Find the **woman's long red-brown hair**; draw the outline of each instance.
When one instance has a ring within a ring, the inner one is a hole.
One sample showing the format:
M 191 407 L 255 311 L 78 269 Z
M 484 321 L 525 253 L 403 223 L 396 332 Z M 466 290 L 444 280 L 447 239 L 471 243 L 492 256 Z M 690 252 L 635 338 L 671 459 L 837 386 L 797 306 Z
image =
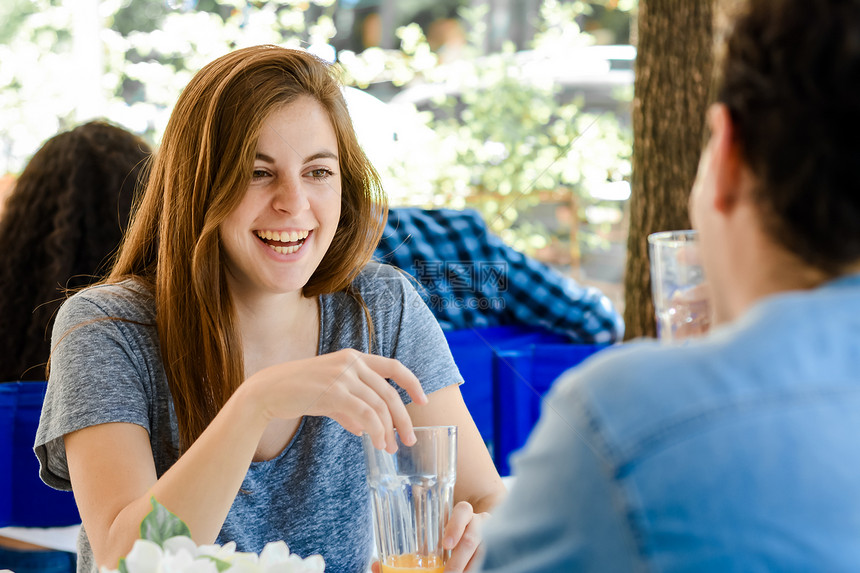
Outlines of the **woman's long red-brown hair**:
M 339 225 L 329 250 L 303 290 L 305 297 L 344 290 L 370 258 L 382 231 L 386 208 L 379 177 L 358 144 L 339 84 L 329 66 L 309 53 L 272 46 L 257 46 L 234 51 L 207 65 L 191 80 L 176 104 L 153 162 L 148 183 L 108 281 L 115 282 L 130 278 L 143 282 L 154 295 L 161 353 L 177 416 L 182 452 L 201 434 L 244 378 L 243 355 L 225 275 L 224 256 L 217 229 L 241 200 L 251 178 L 257 142 L 262 123 L 271 112 L 303 95 L 313 97 L 328 113 L 336 133 L 342 181 L 342 201 Z

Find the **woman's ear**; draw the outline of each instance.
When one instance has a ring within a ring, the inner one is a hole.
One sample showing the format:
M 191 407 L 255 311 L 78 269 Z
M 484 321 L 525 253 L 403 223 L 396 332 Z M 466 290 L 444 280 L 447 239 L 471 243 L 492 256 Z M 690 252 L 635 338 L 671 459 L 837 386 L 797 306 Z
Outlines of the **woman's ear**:
M 744 179 L 744 165 L 741 157 L 739 144 L 736 138 L 735 126 L 728 108 L 723 104 L 713 104 L 709 110 L 707 118 L 711 133 L 711 158 L 715 184 L 714 195 L 714 208 L 718 211 L 726 213 L 732 210 L 737 204 L 744 190 L 742 186 Z

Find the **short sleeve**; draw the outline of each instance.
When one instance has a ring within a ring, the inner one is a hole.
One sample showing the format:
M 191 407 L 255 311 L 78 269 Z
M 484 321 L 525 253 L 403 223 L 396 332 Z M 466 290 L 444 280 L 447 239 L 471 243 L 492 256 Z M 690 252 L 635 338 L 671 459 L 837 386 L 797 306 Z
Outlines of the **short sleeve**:
M 362 293 L 374 319 L 375 334 L 380 338 L 380 351 L 385 355 L 398 360 L 420 379 L 424 392 L 428 394 L 453 384 L 463 384 L 463 379 L 455 363 L 442 330 L 435 317 L 408 278 L 402 273 L 389 266 L 372 263 L 365 274 L 373 284 L 366 287 Z M 405 391 L 398 387 L 402 399 L 408 404 L 412 400 Z
M 122 315 L 107 310 L 84 291 L 69 299 L 60 309 L 53 331 L 50 375 L 34 448 L 41 466 L 40 475 L 45 483 L 57 489 L 71 489 L 63 439 L 64 435 L 89 426 L 113 422 L 125 422 L 139 425 L 150 431 L 149 401 L 144 382 L 148 377 L 144 357 L 129 335 L 132 328 L 146 328 L 141 325 L 121 320 Z

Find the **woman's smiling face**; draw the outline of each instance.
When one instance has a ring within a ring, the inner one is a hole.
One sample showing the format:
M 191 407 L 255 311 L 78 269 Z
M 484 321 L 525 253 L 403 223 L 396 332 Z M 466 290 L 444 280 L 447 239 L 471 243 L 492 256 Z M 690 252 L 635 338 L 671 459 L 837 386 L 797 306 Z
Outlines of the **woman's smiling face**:
M 297 292 L 305 286 L 330 246 L 340 218 L 341 192 L 337 139 L 329 115 L 313 97 L 303 96 L 274 111 L 263 123 L 257 146 L 253 175 L 241 202 L 220 226 L 220 237 L 226 255 L 228 283 L 234 295 Z

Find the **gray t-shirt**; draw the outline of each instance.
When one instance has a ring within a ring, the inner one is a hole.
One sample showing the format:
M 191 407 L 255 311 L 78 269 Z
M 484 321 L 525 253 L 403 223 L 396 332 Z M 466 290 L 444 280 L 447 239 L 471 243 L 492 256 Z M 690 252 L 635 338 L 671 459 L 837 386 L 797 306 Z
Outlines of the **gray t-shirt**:
M 96 424 L 116 422 L 136 423 L 148 431 L 159 478 L 177 459 L 178 434 L 175 412 L 161 360 L 152 298 L 140 285 L 131 282 L 93 287 L 72 296 L 60 309 L 53 332 L 52 369 L 35 444 L 43 481 L 54 488 L 71 489 L 63 439 L 65 434 Z M 267 542 L 284 539 L 292 551 L 303 557 L 320 553 L 325 559 L 327 573 L 364 572 L 370 561 L 372 538 L 370 505 L 361 441 L 330 418 L 306 416 L 288 447 L 272 460 L 252 463 L 220 533 L 218 543 L 235 541 L 239 551 L 259 552 Z M 374 353 L 398 359 L 419 378 L 427 394 L 462 381 L 437 321 L 406 278 L 391 267 L 370 263 L 353 283 L 371 312 L 375 341 Z M 320 355 L 347 348 L 370 352 L 367 323 L 361 306 L 345 292 L 320 296 Z M 96 571 L 86 532 L 82 529 L 78 544 L 78 572 Z M 398 388 L 405 403 L 411 401 L 406 393 Z M 126 320 L 103 320 L 106 316 Z

